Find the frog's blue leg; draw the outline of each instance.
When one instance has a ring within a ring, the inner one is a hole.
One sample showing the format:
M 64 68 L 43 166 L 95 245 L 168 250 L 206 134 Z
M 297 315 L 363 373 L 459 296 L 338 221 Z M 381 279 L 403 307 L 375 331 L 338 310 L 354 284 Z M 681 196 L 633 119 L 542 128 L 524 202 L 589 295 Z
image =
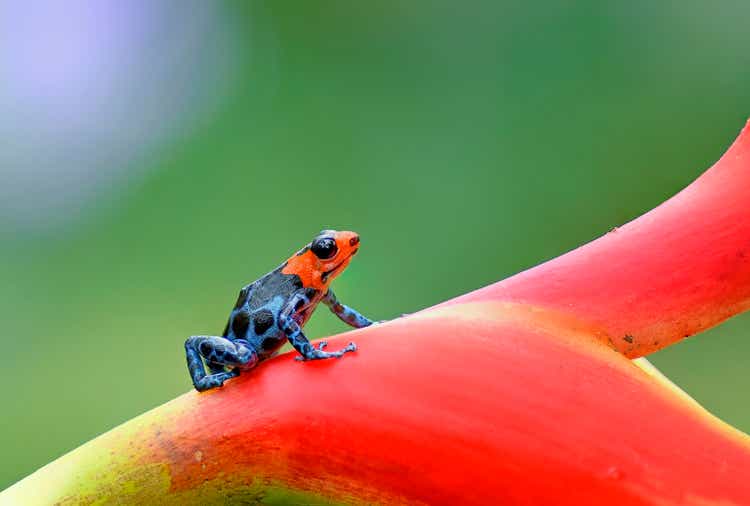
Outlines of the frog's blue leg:
M 353 327 L 358 328 L 366 327 L 372 325 L 374 322 L 348 306 L 339 303 L 333 291 L 329 289 L 322 299 L 322 302 L 328 306 L 332 312 L 344 322 Z
M 254 349 L 244 340 L 237 340 L 233 341 L 222 337 L 208 336 L 192 336 L 186 340 L 185 345 L 188 369 L 196 390 L 201 391 L 220 386 L 227 380 L 240 374 L 239 367 L 250 368 L 258 362 L 258 356 Z M 232 371 L 218 372 L 207 375 L 203 359 L 211 365 L 211 370 L 215 371 L 218 365 L 233 367 Z
M 214 374 L 222 372 L 226 372 L 227 368 L 222 364 L 216 363 L 214 362 L 206 361 L 206 365 L 210 373 L 210 374 Z
M 305 302 L 301 299 L 294 296 L 281 312 L 279 318 L 279 326 L 291 344 L 301 355 L 297 360 L 312 360 L 332 358 L 337 358 L 343 356 L 346 352 L 356 351 L 357 347 L 352 341 L 344 348 L 340 350 L 329 352 L 322 350 L 328 344 L 324 340 L 317 348 L 312 345 L 302 331 L 299 325 L 294 319 L 295 309 L 300 301 Z

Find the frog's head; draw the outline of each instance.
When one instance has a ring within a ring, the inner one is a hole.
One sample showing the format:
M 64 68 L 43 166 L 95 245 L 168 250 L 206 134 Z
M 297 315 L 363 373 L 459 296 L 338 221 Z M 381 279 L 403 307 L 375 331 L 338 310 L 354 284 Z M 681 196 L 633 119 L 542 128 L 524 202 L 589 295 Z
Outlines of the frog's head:
M 343 272 L 359 249 L 360 239 L 358 233 L 347 231 L 323 230 L 314 237 L 312 241 L 288 261 L 282 272 L 287 273 L 293 273 L 300 276 L 304 286 L 324 290 L 334 278 Z
M 326 285 L 345 269 L 358 250 L 360 241 L 359 235 L 350 231 L 323 230 L 314 238 L 309 247 L 314 270 L 320 275 L 321 282 Z

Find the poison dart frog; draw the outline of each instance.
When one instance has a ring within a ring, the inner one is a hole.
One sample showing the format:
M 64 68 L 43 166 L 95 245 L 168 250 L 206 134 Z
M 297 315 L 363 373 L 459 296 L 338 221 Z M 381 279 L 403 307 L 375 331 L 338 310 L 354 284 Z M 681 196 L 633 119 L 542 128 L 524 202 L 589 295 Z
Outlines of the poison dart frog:
M 320 301 L 344 322 L 357 329 L 371 325 L 373 321 L 339 302 L 329 285 L 347 266 L 358 251 L 360 243 L 359 235 L 350 231 L 323 230 L 308 244 L 276 269 L 241 289 L 222 336 L 191 336 L 185 343 L 188 369 L 196 390 L 202 391 L 221 386 L 227 380 L 255 367 L 262 361 L 271 357 L 288 340 L 300 355 L 295 359 L 304 361 L 339 357 L 358 348 L 352 341 L 345 348 L 335 351 L 323 351 L 327 341 L 320 342 L 316 348 L 301 331 Z

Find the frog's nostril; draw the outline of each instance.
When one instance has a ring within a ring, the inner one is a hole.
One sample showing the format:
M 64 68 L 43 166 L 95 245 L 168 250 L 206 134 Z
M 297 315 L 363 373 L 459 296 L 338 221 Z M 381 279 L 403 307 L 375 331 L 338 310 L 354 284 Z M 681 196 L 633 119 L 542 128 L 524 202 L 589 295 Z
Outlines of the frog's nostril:
M 353 236 L 349 241 L 349 245 L 353 247 L 353 246 L 357 245 L 360 241 L 360 240 L 359 236 Z

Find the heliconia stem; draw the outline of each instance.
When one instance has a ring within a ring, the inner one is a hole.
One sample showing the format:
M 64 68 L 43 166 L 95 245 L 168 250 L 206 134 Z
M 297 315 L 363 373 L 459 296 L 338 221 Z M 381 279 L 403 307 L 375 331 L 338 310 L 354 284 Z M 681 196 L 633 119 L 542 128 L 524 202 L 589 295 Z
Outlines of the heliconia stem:
M 189 393 L 132 420 L 56 460 L 0 494 L 0 504 L 357 504 L 428 504 L 729 506 L 750 504 L 750 438 L 710 415 L 642 359 L 637 364 L 627 358 L 643 355 L 717 323 L 747 307 L 750 293 L 750 181 L 750 131 L 748 127 L 717 164 L 676 197 L 636 220 L 575 251 L 503 281 L 413 315 L 345 334 L 330 341 L 334 347 L 356 340 L 360 349 L 339 360 L 299 363 L 285 353 L 213 391 Z
M 629 357 L 643 356 L 710 327 L 750 307 L 750 122 L 734 143 L 719 161 L 683 191 L 653 210 L 594 241 L 564 255 L 507 279 L 448 302 L 453 303 L 494 300 L 527 304 L 552 309 L 573 315 L 590 326 L 596 337 Z

